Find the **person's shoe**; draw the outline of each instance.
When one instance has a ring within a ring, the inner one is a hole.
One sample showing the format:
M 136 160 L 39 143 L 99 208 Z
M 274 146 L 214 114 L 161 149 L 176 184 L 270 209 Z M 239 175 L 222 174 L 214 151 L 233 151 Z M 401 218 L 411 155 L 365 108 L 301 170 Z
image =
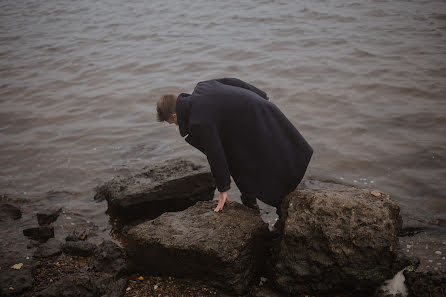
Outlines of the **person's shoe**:
M 260 209 L 257 203 L 253 204 L 243 204 L 246 206 L 257 211 L 259 213 L 260 213 Z

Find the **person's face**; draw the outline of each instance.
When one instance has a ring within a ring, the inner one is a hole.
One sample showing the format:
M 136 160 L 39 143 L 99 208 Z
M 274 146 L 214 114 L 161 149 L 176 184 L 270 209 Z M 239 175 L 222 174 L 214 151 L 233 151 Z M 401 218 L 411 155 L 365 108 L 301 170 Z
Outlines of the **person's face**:
M 174 124 L 178 125 L 177 118 L 177 117 L 176 113 L 175 113 L 171 115 L 167 121 L 170 124 Z

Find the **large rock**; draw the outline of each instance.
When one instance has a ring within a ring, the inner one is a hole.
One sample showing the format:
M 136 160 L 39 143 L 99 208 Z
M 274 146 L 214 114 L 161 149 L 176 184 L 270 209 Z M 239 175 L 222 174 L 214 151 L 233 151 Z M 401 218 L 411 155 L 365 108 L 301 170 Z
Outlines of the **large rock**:
M 139 218 L 152 219 L 167 211 L 176 211 L 183 210 L 201 200 L 212 200 L 216 186 L 211 172 L 202 165 L 195 164 L 186 160 L 176 158 L 144 168 L 142 172 L 128 178 L 120 179 L 116 178 L 98 188 L 95 196 L 95 200 L 101 200 L 106 199 L 108 202 L 110 215 L 114 216 L 134 220 Z
M 224 209 L 217 213 L 212 210 L 217 206 L 218 201 L 201 201 L 181 212 L 171 212 L 165 213 L 155 219 L 135 226 L 128 231 L 127 249 L 129 260 L 129 270 L 135 272 L 144 272 L 154 274 L 167 274 L 198 279 L 228 292 L 243 293 L 254 283 L 258 283 L 266 252 L 266 248 L 270 235 L 267 223 L 263 222 L 258 212 L 234 201 L 225 205 Z
M 377 286 L 385 280 L 393 277 L 392 272 L 398 248 L 398 232 L 401 225 L 401 218 L 399 214 L 399 206 L 386 195 L 377 191 L 363 190 L 355 188 L 335 190 L 313 189 L 296 190 L 285 197 L 281 205 L 283 216 L 281 220 L 284 227 L 283 232 L 274 247 L 273 258 L 273 283 L 280 289 L 289 293 L 321 294 L 335 292 L 373 291 Z

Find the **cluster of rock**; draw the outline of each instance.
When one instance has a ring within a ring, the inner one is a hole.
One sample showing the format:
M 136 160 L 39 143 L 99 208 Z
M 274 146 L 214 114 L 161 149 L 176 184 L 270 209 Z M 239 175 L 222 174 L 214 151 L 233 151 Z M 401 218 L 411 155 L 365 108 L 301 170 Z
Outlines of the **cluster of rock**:
M 127 280 L 121 277 L 127 273 L 126 252 L 114 242 L 106 240 L 97 245 L 90 240 L 91 232 L 87 229 L 75 230 L 66 236 L 63 242 L 55 238 L 53 223 L 57 220 L 62 209 L 36 212 L 38 226 L 23 229 L 21 233 L 29 239 L 27 249 L 33 249 L 32 257 L 19 257 L 12 260 L 8 254 L 2 260 L 0 279 L 0 296 L 17 295 L 33 289 L 33 296 L 117 296 L 123 296 L 127 285 Z M 88 257 L 88 265 L 67 275 L 57 275 L 58 279 L 53 282 L 44 284 L 43 288 L 32 288 L 35 284 L 34 276 L 37 270 L 48 268 L 47 259 L 57 259 L 62 256 L 69 256 Z M 12 224 L 12 220 L 18 220 L 23 216 L 19 207 L 9 203 L 0 203 L 0 222 Z
M 156 218 L 163 213 L 169 211 L 179 211 L 183 210 L 199 201 L 212 200 L 216 187 L 211 172 L 207 170 L 204 166 L 185 160 L 177 158 L 165 161 L 165 162 L 145 167 L 141 172 L 133 176 L 126 178 L 116 178 L 106 183 L 98 188 L 94 199 L 98 201 L 107 200 L 109 215 L 118 219 L 125 224 L 129 224 L 132 222 Z
M 275 237 L 257 212 L 237 202 L 226 204 L 223 210 L 217 213 L 213 211 L 218 201 L 201 201 L 212 199 L 215 186 L 210 172 L 187 161 L 175 159 L 152 168 L 145 173 L 126 179 L 112 181 L 99 188 L 97 196 L 107 200 L 111 208 L 117 207 L 121 210 L 113 214 L 127 216 L 132 213 L 137 205 L 138 211 L 156 209 L 156 215 L 149 216 L 126 230 L 125 235 L 129 271 L 157 274 L 166 274 L 203 280 L 229 293 L 243 294 L 259 282 L 262 276 L 267 277 L 269 286 L 287 294 L 324 294 L 344 292 L 371 292 L 410 262 L 401 258 L 398 252 L 398 234 L 402 222 L 399 213 L 399 206 L 384 193 L 351 187 L 342 187 L 338 189 L 299 189 L 289 194 L 282 202 L 281 232 Z
M 204 167 L 181 159 L 175 159 L 144 168 L 143 172 L 128 178 L 116 178 L 98 188 L 95 199 L 107 199 L 110 216 L 126 223 L 127 227 L 121 230 L 124 249 L 107 239 L 98 244 L 91 241 L 88 230 L 70 233 L 63 242 L 55 238 L 53 224 L 58 218 L 61 208 L 37 213 L 37 226 L 23 229 L 23 235 L 29 238 L 28 248 L 35 248 L 32 259 L 18 269 L 2 269 L 0 295 L 16 295 L 33 285 L 33 274 L 45 260 L 66 256 L 87 257 L 88 265 L 60 277 L 43 288 L 32 288 L 36 296 L 123 296 L 128 288 L 128 274 L 169 275 L 197 279 L 230 294 L 249 294 L 256 297 L 269 296 L 345 294 L 372 295 L 381 284 L 409 265 L 418 266 L 417 259 L 406 258 L 397 244 L 402 224 L 399 207 L 388 195 L 376 190 L 361 189 L 335 184 L 327 187 L 325 182 L 304 180 L 299 188 L 288 195 L 282 200 L 279 228 L 271 232 L 257 211 L 236 202 L 227 203 L 221 212 L 213 212 L 218 202 L 213 200 L 215 187 L 211 172 Z M 442 296 L 446 282 L 445 275 L 404 270 L 409 296 Z M 20 208 L 8 203 L 0 203 L 0 224 L 13 220 L 18 221 L 22 216 Z M 389 296 L 386 291 L 377 290 L 375 296 Z

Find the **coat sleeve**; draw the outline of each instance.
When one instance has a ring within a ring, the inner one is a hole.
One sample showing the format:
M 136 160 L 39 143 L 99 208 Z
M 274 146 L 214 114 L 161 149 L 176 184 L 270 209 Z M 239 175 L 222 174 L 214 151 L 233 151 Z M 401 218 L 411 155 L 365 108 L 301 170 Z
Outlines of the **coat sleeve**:
M 263 98 L 269 101 L 269 98 L 265 92 L 257 88 L 252 85 L 245 82 L 239 79 L 235 78 L 221 78 L 219 79 L 214 79 L 217 81 L 224 84 L 238 87 L 242 88 L 247 89 L 257 94 Z
M 200 144 L 198 144 L 207 157 L 217 188 L 219 192 L 224 192 L 229 190 L 231 182 L 229 169 L 224 151 L 216 125 L 200 125 L 191 125 L 190 131 L 194 138 Z

